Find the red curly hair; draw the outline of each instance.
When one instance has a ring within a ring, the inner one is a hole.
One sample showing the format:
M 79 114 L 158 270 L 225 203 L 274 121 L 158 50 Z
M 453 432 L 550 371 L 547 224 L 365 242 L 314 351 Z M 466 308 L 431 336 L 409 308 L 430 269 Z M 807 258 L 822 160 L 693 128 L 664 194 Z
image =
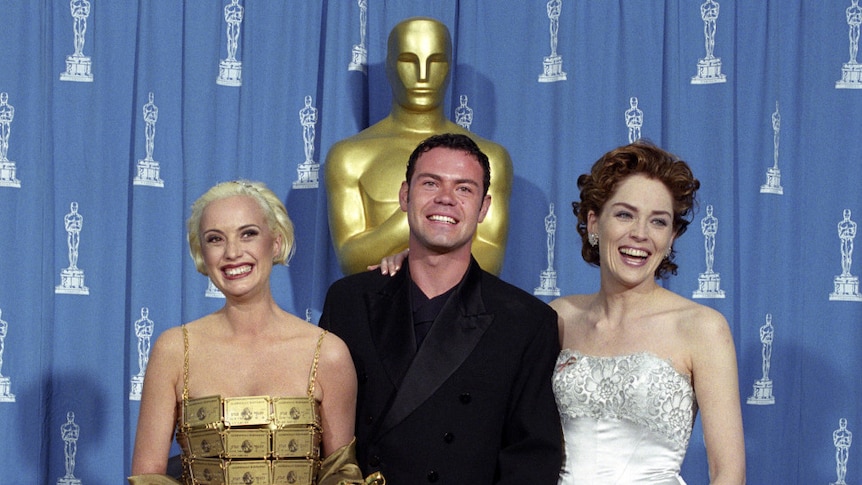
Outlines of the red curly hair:
M 662 182 L 668 189 L 673 200 L 673 229 L 675 238 L 681 236 L 686 230 L 691 221 L 693 208 L 696 203 L 695 194 L 701 184 L 694 176 L 688 164 L 674 155 L 644 140 L 639 140 L 631 144 L 619 147 L 605 154 L 594 163 L 589 173 L 578 176 L 577 184 L 580 191 L 580 200 L 572 202 L 573 211 L 577 219 L 577 230 L 582 240 L 582 257 L 588 263 L 595 266 L 600 266 L 599 250 L 588 243 L 587 218 L 590 211 L 600 215 L 605 203 L 613 196 L 620 182 L 633 175 L 638 174 Z M 676 274 L 678 266 L 673 262 L 674 250 L 666 257 L 655 270 L 655 278 L 665 278 L 672 274 Z

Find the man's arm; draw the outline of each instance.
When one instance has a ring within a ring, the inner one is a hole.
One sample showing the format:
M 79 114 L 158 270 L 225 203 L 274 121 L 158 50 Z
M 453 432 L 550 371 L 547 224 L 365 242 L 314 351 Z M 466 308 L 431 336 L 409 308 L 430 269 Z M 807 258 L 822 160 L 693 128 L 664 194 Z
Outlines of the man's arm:
M 552 373 L 560 349 L 558 337 L 556 313 L 548 307 L 535 316 L 537 329 L 521 357 L 522 369 L 514 384 L 506 427 L 503 433 L 503 444 L 498 459 L 499 480 L 495 483 L 499 485 L 512 484 L 557 485 L 562 464 L 562 433 L 560 419 L 552 389 Z

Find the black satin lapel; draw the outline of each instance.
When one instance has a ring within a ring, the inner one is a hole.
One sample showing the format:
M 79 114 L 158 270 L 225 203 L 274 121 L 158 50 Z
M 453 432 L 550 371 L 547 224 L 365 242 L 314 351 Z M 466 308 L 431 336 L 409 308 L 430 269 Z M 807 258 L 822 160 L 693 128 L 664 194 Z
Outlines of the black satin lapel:
M 376 351 L 393 384 L 398 387 L 408 369 L 416 351 L 416 347 L 408 296 L 405 268 L 388 282 L 380 292 L 368 294 L 367 301 L 370 330 Z
M 467 276 L 461 289 L 452 295 L 438 316 L 404 377 L 391 408 L 381 425 L 381 434 L 404 419 L 433 394 L 463 363 L 473 350 L 493 320 L 493 314 L 485 313 L 481 300 L 480 292 L 476 291 L 477 281 Z

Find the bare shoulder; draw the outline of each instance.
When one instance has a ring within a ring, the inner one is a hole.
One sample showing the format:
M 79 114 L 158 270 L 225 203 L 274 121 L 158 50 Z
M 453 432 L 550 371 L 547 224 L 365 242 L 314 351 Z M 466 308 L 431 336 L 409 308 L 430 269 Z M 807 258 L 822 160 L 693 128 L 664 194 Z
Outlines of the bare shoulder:
M 561 319 L 569 320 L 580 315 L 586 311 L 589 301 L 592 295 L 584 294 L 574 294 L 560 297 L 550 302 L 549 304 L 558 314 Z
M 291 320 L 291 327 L 295 328 L 296 334 L 300 339 L 303 348 L 314 349 L 320 344 L 319 364 L 329 364 L 350 360 L 350 354 L 346 345 L 338 336 L 300 318 L 294 315 L 287 313 L 287 317 Z
M 183 346 L 183 327 L 185 327 L 189 339 L 197 341 L 208 340 L 218 333 L 214 330 L 218 327 L 219 318 L 216 314 L 220 312 L 215 312 L 194 320 L 168 330 L 165 333 L 171 332 L 171 339 L 176 341 Z
M 578 341 L 583 334 L 586 323 L 584 318 L 588 311 L 589 303 L 594 295 L 578 294 L 561 297 L 551 301 L 549 305 L 557 312 L 558 318 L 558 331 L 561 348 L 570 348 Z
M 341 338 L 331 332 L 327 332 L 321 344 L 321 360 L 325 359 L 328 363 L 336 365 L 342 365 L 348 363 L 352 366 L 352 360 L 351 355 L 347 346 Z M 318 329 L 318 333 L 324 331 Z
M 721 313 L 714 309 L 677 295 L 675 303 L 678 307 L 677 329 L 694 348 L 701 350 L 707 350 L 712 346 L 727 344 L 732 345 L 732 338 L 727 320 Z
M 146 371 L 147 379 L 151 382 L 157 382 L 165 385 L 176 386 L 181 383 L 185 349 L 182 326 L 176 326 L 167 329 L 160 334 L 153 345 L 150 354 Z
M 322 339 L 318 365 L 318 380 L 325 389 L 328 384 L 334 384 L 343 391 L 356 384 L 356 373 L 351 355 L 347 346 L 340 338 L 331 332 L 327 332 Z M 317 333 L 318 337 L 323 330 L 318 329 Z
M 182 354 L 184 350 L 184 343 L 182 326 L 176 326 L 167 329 L 160 334 L 155 343 L 152 352 L 164 355 Z

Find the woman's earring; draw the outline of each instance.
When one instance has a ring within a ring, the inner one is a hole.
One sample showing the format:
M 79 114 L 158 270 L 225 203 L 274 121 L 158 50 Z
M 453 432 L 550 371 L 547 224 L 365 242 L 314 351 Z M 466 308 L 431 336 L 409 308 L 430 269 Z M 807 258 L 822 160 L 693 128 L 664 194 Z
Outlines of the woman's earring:
M 672 246 L 669 246 L 667 250 L 665 255 L 665 259 L 669 259 L 671 255 L 673 250 Z
M 589 244 L 593 247 L 596 247 L 599 239 L 597 234 L 595 233 L 589 233 L 588 236 L 588 240 Z

